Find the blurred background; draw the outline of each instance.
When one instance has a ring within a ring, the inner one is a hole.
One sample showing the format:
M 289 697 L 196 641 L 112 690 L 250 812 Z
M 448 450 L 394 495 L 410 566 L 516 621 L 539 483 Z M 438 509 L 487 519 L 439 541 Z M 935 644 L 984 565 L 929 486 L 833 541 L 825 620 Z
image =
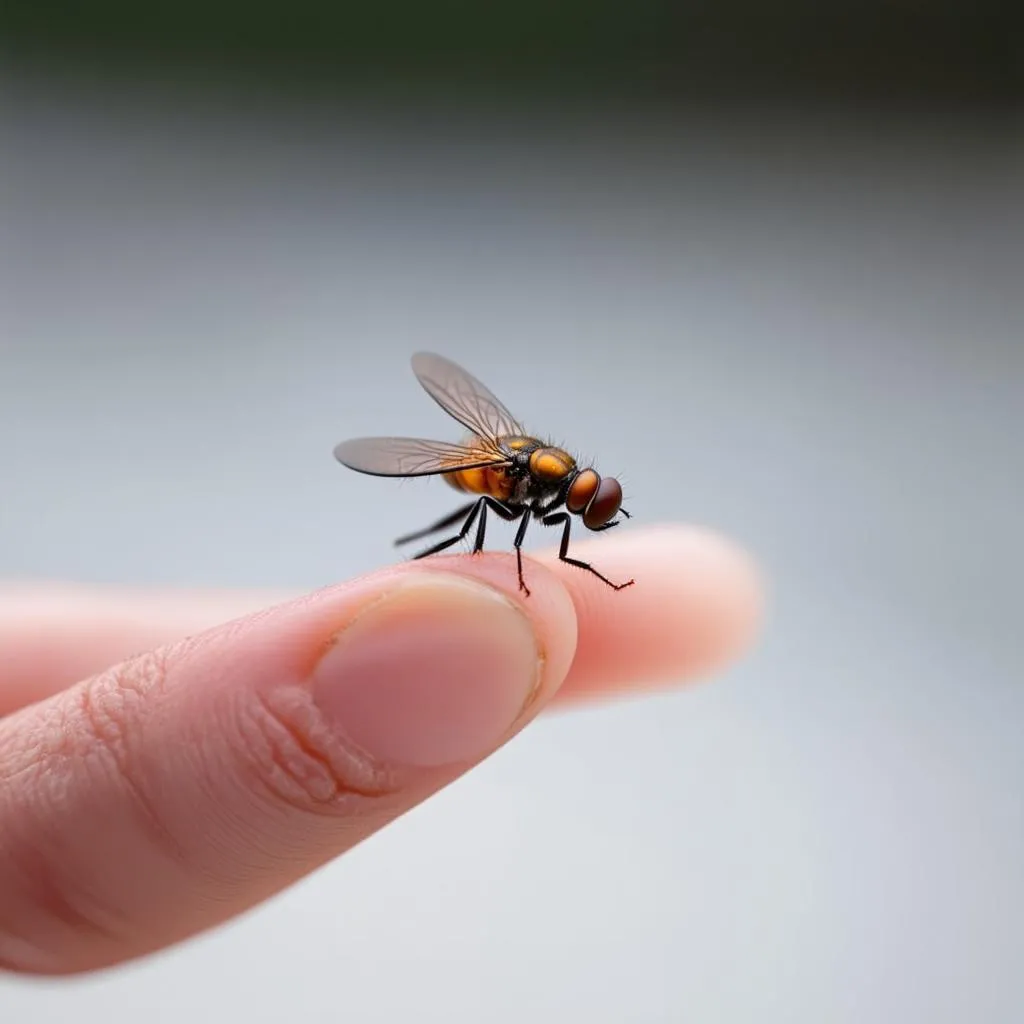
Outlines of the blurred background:
M 409 354 L 430 347 L 463 362 L 538 430 L 566 440 L 624 479 L 634 523 L 680 519 L 720 528 L 754 551 L 772 587 L 766 632 L 753 654 L 715 683 L 545 719 L 467 778 L 348 856 L 243 920 L 149 961 L 71 983 L 0 979 L 0 1018 L 11 1021 L 517 1021 L 1011 1024 L 1024 1018 L 1024 802 L 1021 507 L 1024 427 L 1021 45 L 1006 5 L 867 0 L 855 5 L 609 2 L 497 5 L 270 3 L 8 3 L 0 14 L 0 576 L 144 584 L 315 587 L 392 561 L 391 539 L 452 507 L 446 487 L 361 479 L 332 462 L 333 443 L 362 432 L 448 435 L 449 424 L 411 377 Z

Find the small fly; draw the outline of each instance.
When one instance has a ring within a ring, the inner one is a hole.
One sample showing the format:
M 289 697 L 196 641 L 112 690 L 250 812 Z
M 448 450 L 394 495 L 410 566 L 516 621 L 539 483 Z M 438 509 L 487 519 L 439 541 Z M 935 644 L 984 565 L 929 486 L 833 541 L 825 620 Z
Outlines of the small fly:
M 412 357 L 412 370 L 429 395 L 470 433 L 461 444 L 406 437 L 368 437 L 341 442 L 333 451 L 338 462 L 364 474 L 388 477 L 440 476 L 458 491 L 475 496 L 473 500 L 428 527 L 395 540 L 397 547 L 459 525 L 458 533 L 413 556 L 420 559 L 440 552 L 465 539 L 476 522 L 474 554 L 483 550 L 488 510 L 507 522 L 519 522 L 514 541 L 520 590 L 530 595 L 523 574 L 521 549 L 529 521 L 537 518 L 543 525 L 562 528 L 559 559 L 591 573 L 617 591 L 634 584 L 634 580 L 615 584 L 588 563 L 568 555 L 572 518 L 579 515 L 585 528 L 594 531 L 608 530 L 621 522 L 617 515 L 630 516 L 622 506 L 622 488 L 616 477 L 601 477 L 593 467 L 580 467 L 570 453 L 530 435 L 493 394 L 472 375 L 448 359 L 432 353 L 418 353 Z

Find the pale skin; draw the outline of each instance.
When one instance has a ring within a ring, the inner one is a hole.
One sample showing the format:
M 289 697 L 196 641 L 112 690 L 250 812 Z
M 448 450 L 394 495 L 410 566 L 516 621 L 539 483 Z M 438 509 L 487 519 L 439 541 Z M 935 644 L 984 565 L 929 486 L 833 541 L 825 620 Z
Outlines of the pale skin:
M 679 685 L 720 672 L 748 648 L 759 626 L 762 598 L 756 569 L 740 548 L 710 532 L 682 526 L 631 526 L 575 542 L 573 552 L 613 578 L 635 578 L 636 585 L 617 593 L 547 550 L 523 561 L 532 595 L 518 592 L 514 556 L 503 552 L 442 556 L 402 564 L 306 595 L 276 592 L 184 592 L 16 583 L 0 585 L 0 969 L 27 974 L 62 975 L 104 968 L 159 950 L 233 918 L 341 855 L 478 764 L 546 711 Z

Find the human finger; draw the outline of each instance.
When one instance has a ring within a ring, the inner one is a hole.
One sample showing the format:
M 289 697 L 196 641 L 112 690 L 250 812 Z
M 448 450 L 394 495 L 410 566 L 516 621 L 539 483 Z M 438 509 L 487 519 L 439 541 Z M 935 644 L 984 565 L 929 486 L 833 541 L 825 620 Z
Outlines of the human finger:
M 556 706 L 600 696 L 607 697 L 681 682 L 705 675 L 740 655 L 758 631 L 763 600 L 761 579 L 752 558 L 734 542 L 710 530 L 675 524 L 629 530 L 578 542 L 572 551 L 619 579 L 635 578 L 635 586 L 616 592 L 576 567 L 560 562 L 554 549 L 542 551 L 526 562 L 538 560 L 557 573 L 573 598 L 579 626 L 578 650 L 569 676 L 552 701 Z M 164 644 L 297 595 L 283 590 L 187 590 L 170 591 L 44 583 L 0 586 L 0 650 L 5 655 L 0 677 L 0 714 L 47 696 L 134 653 Z M 457 570 L 460 566 L 488 564 L 511 581 L 516 570 L 513 555 L 492 552 L 481 556 L 441 556 L 434 561 Z M 425 563 L 403 563 L 394 570 L 418 571 Z
M 574 655 L 577 626 L 572 601 L 554 573 L 534 565 L 528 600 L 492 564 L 479 559 L 449 573 L 441 566 L 391 570 L 271 607 L 129 660 L 0 720 L 0 966 L 25 972 L 61 975 L 110 965 L 172 944 L 248 909 L 374 833 L 488 756 L 532 720 L 562 683 Z

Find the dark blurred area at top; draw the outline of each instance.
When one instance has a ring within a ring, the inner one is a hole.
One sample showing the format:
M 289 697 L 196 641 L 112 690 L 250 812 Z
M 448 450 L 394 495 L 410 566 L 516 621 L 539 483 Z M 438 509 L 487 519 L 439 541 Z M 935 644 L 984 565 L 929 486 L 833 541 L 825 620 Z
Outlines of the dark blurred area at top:
M 997 105 L 1016 103 L 1021 94 L 1022 37 L 1009 2 L 937 3 L 933 0 L 847 0 L 843 2 L 730 0 L 520 1 L 493 5 L 395 0 L 388 4 L 292 0 L 288 3 L 230 0 L 180 0 L 164 5 L 127 0 L 62 3 L 5 0 L 0 5 L 0 45 L 7 58 L 61 68 L 162 76 L 238 77 L 276 88 L 452 90 L 465 99 L 488 93 L 526 96 L 607 94 L 686 102 L 777 99 L 810 102 L 843 100 L 857 104 L 954 103 Z

